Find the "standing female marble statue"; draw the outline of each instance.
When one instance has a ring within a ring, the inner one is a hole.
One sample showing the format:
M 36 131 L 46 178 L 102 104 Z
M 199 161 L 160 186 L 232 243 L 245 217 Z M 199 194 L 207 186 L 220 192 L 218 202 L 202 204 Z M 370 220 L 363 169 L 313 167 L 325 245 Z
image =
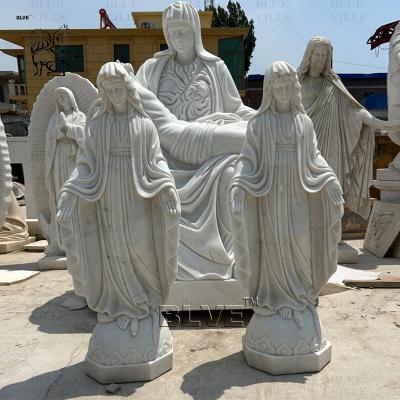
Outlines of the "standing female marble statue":
M 85 141 L 74 172 L 62 188 L 59 203 L 58 217 L 63 225 L 63 242 L 66 248 L 68 268 L 72 275 L 76 293 L 87 298 L 88 306 L 97 312 L 99 321 L 92 336 L 87 357 L 87 366 L 89 374 L 102 381 L 146 380 L 154 377 L 154 364 L 145 364 L 155 360 L 166 363 L 157 370 L 159 374 L 172 367 L 172 340 L 167 326 L 162 326 L 163 319 L 157 308 L 167 300 L 170 287 L 176 276 L 178 237 L 179 203 L 173 178 L 161 153 L 157 132 L 154 126 L 143 110 L 136 89 L 136 84 L 122 64 L 110 62 L 102 66 L 98 75 L 97 84 L 101 100 L 92 111 Z
M 370 212 L 370 199 L 369 188 L 372 180 L 373 162 L 374 136 L 373 128 L 388 130 L 400 125 L 396 122 L 386 122 L 373 117 L 363 106 L 358 103 L 346 89 L 337 75 L 332 69 L 333 46 L 326 37 L 314 37 L 308 44 L 301 64 L 297 71 L 302 86 L 303 104 L 314 125 L 320 151 L 336 174 L 343 189 L 346 207 L 362 216 L 363 218 L 367 218 Z
M 56 213 L 58 197 L 62 186 L 70 176 L 75 166 L 76 158 L 79 146 L 84 137 L 84 131 L 86 120 L 85 114 L 79 110 L 73 92 L 69 89 L 65 87 L 57 87 L 55 91 L 56 110 L 50 120 L 46 135 L 46 153 L 45 157 L 46 175 L 45 179 L 46 185 L 49 195 L 49 204 L 51 215 L 51 234 L 48 248 L 46 250 L 46 255 L 63 255 L 64 253 Z
M 255 117 L 249 121 L 246 138 L 235 169 L 231 193 L 231 205 L 233 213 L 233 232 L 236 263 L 241 281 L 249 288 L 249 293 L 258 303 L 244 339 L 244 351 L 249 364 L 273 373 L 303 372 L 307 370 L 297 356 L 312 355 L 329 350 L 314 305 L 321 289 L 335 271 L 337 264 L 337 247 L 341 234 L 341 218 L 343 211 L 342 191 L 336 175 L 319 152 L 311 118 L 307 116 L 301 102 L 300 86 L 295 69 L 284 61 L 274 63 L 267 68 L 264 79 L 263 101 Z M 270 358 L 272 364 L 268 367 L 262 363 L 257 366 L 257 354 L 264 360 Z M 281 356 L 292 356 L 283 361 Z
M 244 106 L 230 73 L 224 62 L 218 57 L 206 51 L 202 44 L 200 19 L 198 13 L 192 5 L 178 0 L 166 8 L 163 13 L 163 30 L 168 49 L 155 54 L 153 58 L 146 61 L 137 72 L 136 76 L 141 85 L 153 92 L 158 98 L 178 119 L 193 122 L 230 123 L 249 119 L 255 112 L 252 108 Z M 199 132 L 193 134 L 181 135 L 176 142 L 169 150 L 162 147 L 176 181 L 182 208 L 182 217 L 180 223 L 180 239 L 178 279 L 186 280 L 201 279 L 227 279 L 232 277 L 233 257 L 229 213 L 225 205 L 228 200 L 228 189 L 233 171 L 234 157 L 226 146 L 225 153 L 211 158 L 211 143 L 213 135 Z M 194 157 L 188 157 L 194 152 L 210 154 L 200 162 Z M 161 143 L 163 133 L 159 131 Z M 183 158 L 178 153 L 185 154 Z

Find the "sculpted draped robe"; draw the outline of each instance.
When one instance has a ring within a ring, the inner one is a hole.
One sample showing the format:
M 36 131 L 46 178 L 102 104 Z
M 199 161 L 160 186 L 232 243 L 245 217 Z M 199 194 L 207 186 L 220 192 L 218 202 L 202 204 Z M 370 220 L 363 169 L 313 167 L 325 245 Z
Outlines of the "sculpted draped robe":
M 51 226 L 50 239 L 52 243 L 57 244 L 59 250 L 63 250 L 63 247 L 60 235 L 59 226 L 56 217 L 56 213 L 58 197 L 62 186 L 69 177 L 74 169 L 79 146 L 85 135 L 84 131 L 86 120 L 85 114 L 79 111 L 74 111 L 66 117 L 69 125 L 65 134 L 59 130 L 58 126 L 60 113 L 57 110 L 50 119 L 46 135 L 46 152 L 45 157 L 46 175 L 45 179 L 46 185 L 49 195 L 49 204 L 51 215 Z M 49 251 L 51 252 L 53 247 L 50 245 Z
M 342 208 L 333 205 L 324 189 L 329 184 L 338 180 L 335 175 L 318 150 L 312 123 L 307 115 L 299 113 L 275 114 L 271 111 L 264 111 L 249 122 L 246 138 L 236 167 L 232 185 L 243 188 L 246 192 L 244 206 L 241 213 L 233 214 L 232 220 L 236 263 L 241 280 L 248 287 L 250 296 L 258 298 L 258 304 L 267 315 L 276 313 L 278 309 L 285 306 L 301 312 L 308 305 L 313 305 L 321 289 L 335 271 L 337 264 L 337 245 L 340 239 Z
M 114 317 L 125 315 L 139 319 L 144 318 L 167 299 L 170 287 L 176 276 L 179 216 L 167 214 L 161 203 L 160 191 L 175 187 L 173 178 L 161 153 L 157 132 L 151 120 L 130 108 L 129 115 L 115 116 L 110 113 L 97 110 L 89 125 L 86 138 L 75 169 L 71 177 L 61 190 L 76 194 L 79 198 L 71 220 L 63 225 L 63 239 L 66 247 L 68 269 L 73 277 L 76 294 L 86 297 L 89 307 L 96 311 Z
M 337 176 L 342 187 L 346 206 L 364 218 L 368 218 L 370 211 L 370 199 L 369 188 L 372 181 L 373 165 L 374 137 L 372 128 L 363 124 L 363 108 L 349 93 L 340 80 L 331 80 L 323 77 L 323 84 L 317 99 L 307 111 L 313 122 L 320 151 Z
M 168 53 L 159 53 L 153 58 L 146 61 L 137 72 L 136 77 L 143 87 L 152 91 L 171 113 L 181 120 L 192 121 L 192 126 L 178 135 L 174 144 L 168 149 L 162 148 L 176 182 L 182 208 L 182 216 L 180 222 L 180 242 L 178 262 L 179 267 L 177 279 L 183 280 L 206 279 L 228 279 L 232 277 L 234 261 L 229 219 L 225 220 L 221 216 L 228 203 L 228 198 L 224 173 L 227 169 L 232 168 L 236 159 L 235 155 L 230 154 L 211 157 L 211 148 L 213 131 L 212 125 L 223 120 L 225 124 L 249 119 L 256 111 L 244 105 L 228 69 L 222 60 L 205 60 L 199 57 L 190 65 L 182 66 L 174 62 L 174 56 Z M 162 144 L 163 134 L 155 121 Z M 224 117 L 214 113 L 225 113 Z

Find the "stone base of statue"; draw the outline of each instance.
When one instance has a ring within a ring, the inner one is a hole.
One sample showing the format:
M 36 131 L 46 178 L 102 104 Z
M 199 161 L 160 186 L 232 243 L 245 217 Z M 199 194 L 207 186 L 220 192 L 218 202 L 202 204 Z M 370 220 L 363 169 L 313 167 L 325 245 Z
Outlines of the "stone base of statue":
M 354 248 L 347 243 L 346 243 L 342 241 L 338 244 L 338 264 L 354 264 L 358 263 L 358 259 L 359 255 L 357 249 Z
M 380 258 L 388 255 L 400 258 L 400 171 L 388 168 L 387 169 L 377 169 L 377 179 L 373 181 L 373 185 L 380 190 L 380 200 L 375 200 L 372 210 L 363 247 Z
M 85 361 L 85 372 L 90 376 L 102 384 L 144 381 L 152 380 L 171 369 L 173 362 L 173 349 L 172 338 L 167 323 L 159 312 L 138 321 L 137 331 L 135 335 L 132 335 L 130 327 L 124 330 L 118 327 L 116 321 L 105 323 L 98 321 L 91 338 L 87 355 Z
M 284 319 L 279 313 L 268 316 L 255 312 L 247 328 L 243 341 L 243 351 L 248 365 L 273 375 L 315 372 L 319 371 L 331 361 L 331 345 L 327 340 L 317 313 L 315 309 L 307 308 L 305 310 L 294 315 L 289 319 Z
M 8 240 L 4 239 L 0 241 L 0 254 L 3 254 L 8 253 L 22 249 L 24 246 L 29 244 L 35 242 L 36 238 L 34 237 L 28 237 L 28 238 L 16 240 Z
M 45 255 L 44 257 L 39 260 L 38 261 L 38 266 L 39 270 L 66 270 L 67 268 L 67 264 L 65 254 L 64 256 L 54 255 Z

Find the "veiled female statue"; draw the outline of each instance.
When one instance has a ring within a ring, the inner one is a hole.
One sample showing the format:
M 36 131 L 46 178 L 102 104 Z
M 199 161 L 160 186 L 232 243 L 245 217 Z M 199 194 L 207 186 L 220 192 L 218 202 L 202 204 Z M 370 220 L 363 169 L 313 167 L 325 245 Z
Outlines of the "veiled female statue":
M 49 196 L 49 204 L 51 215 L 51 240 L 46 251 L 46 255 L 63 255 L 64 252 L 57 220 L 56 216 L 57 202 L 61 187 L 70 176 L 75 166 L 76 158 L 79 146 L 84 137 L 84 131 L 86 120 L 85 114 L 79 110 L 78 106 L 73 93 L 68 87 L 57 87 L 55 91 L 56 110 L 50 120 L 46 135 L 46 153 L 45 157 L 46 173 L 45 181 Z
M 264 78 L 263 102 L 255 117 L 249 121 L 246 138 L 235 169 L 231 192 L 232 222 L 236 263 L 241 281 L 248 288 L 250 296 L 257 300 L 255 313 L 248 327 L 244 341 L 244 349 L 247 361 L 254 366 L 252 357 L 258 353 L 269 356 L 295 356 L 316 353 L 326 348 L 327 344 L 315 308 L 315 303 L 320 291 L 337 267 L 337 247 L 341 234 L 341 218 L 343 211 L 342 189 L 332 169 L 319 152 L 312 121 L 306 114 L 301 101 L 301 89 L 295 69 L 284 61 L 274 63 L 267 68 Z M 278 371 L 273 366 L 271 373 Z
M 234 154 L 240 150 L 230 151 L 227 138 L 224 153 L 212 154 L 213 135 L 200 127 L 197 131 L 179 136 L 174 144 L 168 148 L 162 147 L 176 182 L 182 207 L 182 217 L 180 223 L 180 238 L 178 279 L 186 280 L 201 279 L 227 279 L 232 277 L 233 259 L 229 212 L 226 206 L 228 199 L 228 188 L 233 172 Z M 200 123 L 228 124 L 249 119 L 256 112 L 251 108 L 244 106 L 229 70 L 221 59 L 205 50 L 202 43 L 200 19 L 197 10 L 189 3 L 177 1 L 166 8 L 163 13 L 163 30 L 168 49 L 155 54 L 153 58 L 146 61 L 137 72 L 136 77 L 143 87 L 153 92 L 169 111 L 181 120 Z M 207 157 L 197 158 L 196 154 L 207 154 Z M 163 132 L 159 130 L 161 143 Z
M 331 43 L 326 37 L 313 37 L 308 44 L 301 64 L 297 71 L 302 86 L 303 104 L 314 125 L 320 151 L 336 174 L 343 189 L 346 206 L 352 211 L 357 213 L 364 218 L 368 218 L 370 211 L 370 199 L 369 188 L 372 181 L 374 140 L 373 128 L 384 130 L 392 130 L 400 126 L 397 121 L 389 122 L 380 120 L 374 117 L 360 104 L 353 97 L 344 86 L 338 76 L 332 69 L 333 48 Z
M 96 103 L 90 115 L 86 136 L 73 173 L 61 189 L 57 215 L 63 226 L 62 237 L 66 249 L 68 269 L 72 273 L 76 294 L 86 297 L 89 307 L 98 313 L 98 323 L 92 336 L 87 358 L 89 373 L 101 381 L 103 367 L 107 365 L 106 371 L 114 371 L 110 367 L 119 366 L 135 375 L 137 371 L 130 368 L 134 365 L 169 356 L 168 369 L 172 366 L 172 340 L 158 309 L 167 299 L 170 287 L 176 276 L 178 239 L 179 203 L 173 178 L 162 154 L 156 129 L 142 108 L 136 89 L 137 84 L 121 63 L 108 62 L 101 68 L 97 79 L 100 101 Z M 135 378 L 121 376 L 121 370 L 116 367 L 115 371 L 105 373 L 112 382 Z

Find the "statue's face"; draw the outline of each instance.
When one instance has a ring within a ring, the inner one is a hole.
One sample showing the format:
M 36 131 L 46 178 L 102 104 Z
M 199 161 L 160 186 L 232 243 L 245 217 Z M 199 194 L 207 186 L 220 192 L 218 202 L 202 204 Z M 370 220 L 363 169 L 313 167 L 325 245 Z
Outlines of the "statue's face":
M 275 79 L 272 84 L 272 94 L 275 100 L 276 101 L 283 104 L 288 104 L 291 100 L 293 93 L 293 83 L 290 77 L 288 76 L 282 76 L 282 77 Z
M 195 37 L 193 28 L 187 23 L 183 22 L 174 22 L 169 24 L 168 31 L 172 46 L 176 52 L 185 54 L 185 53 L 193 51 L 195 42 Z
M 316 46 L 315 46 L 312 52 L 310 62 L 310 67 L 313 71 L 315 73 L 321 74 L 323 71 L 325 67 L 328 57 L 328 49 L 326 45 L 321 44 Z
M 111 103 L 115 109 L 119 109 L 127 103 L 128 93 L 127 89 L 122 81 L 118 79 L 108 79 L 103 84 L 106 95 L 108 99 Z
M 60 108 L 65 112 L 71 111 L 72 107 L 70 103 L 70 100 L 66 93 L 62 92 L 59 92 L 56 96 L 56 100 Z

